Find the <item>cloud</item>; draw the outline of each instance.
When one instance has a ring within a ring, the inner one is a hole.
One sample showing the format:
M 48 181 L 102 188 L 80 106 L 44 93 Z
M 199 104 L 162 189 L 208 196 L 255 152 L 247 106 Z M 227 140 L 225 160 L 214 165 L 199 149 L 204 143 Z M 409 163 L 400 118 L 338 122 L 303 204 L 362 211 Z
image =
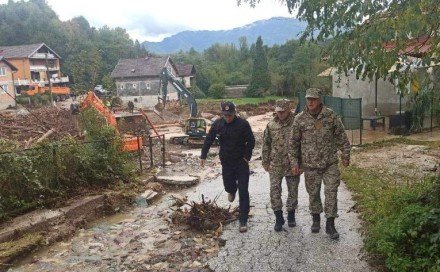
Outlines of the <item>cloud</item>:
M 131 37 L 140 41 L 159 41 L 164 38 L 185 30 L 224 30 L 242 26 L 258 20 L 267 19 L 276 16 L 290 16 L 285 5 L 280 4 L 280 0 L 263 0 L 254 8 L 250 8 L 248 4 L 237 5 L 237 0 L 126 0 L 120 1 L 98 0 L 47 0 L 47 2 L 58 15 L 61 20 L 66 21 L 78 16 L 82 16 L 87 19 L 91 26 L 99 28 L 105 25 L 112 28 L 119 27 L 125 28 Z M 0 0 L 0 3 L 7 3 L 7 0 Z

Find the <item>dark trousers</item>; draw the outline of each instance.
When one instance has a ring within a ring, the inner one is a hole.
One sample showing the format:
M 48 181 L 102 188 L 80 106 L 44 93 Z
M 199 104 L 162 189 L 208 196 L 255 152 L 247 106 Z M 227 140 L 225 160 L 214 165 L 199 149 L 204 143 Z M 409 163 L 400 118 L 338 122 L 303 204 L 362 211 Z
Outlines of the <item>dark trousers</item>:
M 248 216 L 250 208 L 250 201 L 248 188 L 249 182 L 249 174 L 250 176 L 249 165 L 243 159 L 238 161 L 222 162 L 222 172 L 223 180 L 225 191 L 229 193 L 236 194 L 237 190 L 239 195 L 239 207 L 240 219 L 239 217 L 241 223 L 246 223 Z

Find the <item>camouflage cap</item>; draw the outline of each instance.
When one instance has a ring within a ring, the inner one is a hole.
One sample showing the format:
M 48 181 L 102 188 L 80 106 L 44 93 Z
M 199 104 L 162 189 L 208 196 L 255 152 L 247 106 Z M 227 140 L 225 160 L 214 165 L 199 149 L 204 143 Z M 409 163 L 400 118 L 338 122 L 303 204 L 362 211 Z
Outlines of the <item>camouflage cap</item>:
M 289 109 L 290 103 L 290 101 L 286 99 L 278 99 L 280 100 L 276 100 L 275 105 L 275 111 L 285 111 L 285 110 Z
M 308 98 L 320 98 L 321 96 L 321 90 L 317 88 L 310 88 L 306 90 L 306 94 L 305 97 Z
M 235 106 L 233 102 L 222 102 L 221 105 L 222 114 L 228 115 L 236 113 L 235 112 Z

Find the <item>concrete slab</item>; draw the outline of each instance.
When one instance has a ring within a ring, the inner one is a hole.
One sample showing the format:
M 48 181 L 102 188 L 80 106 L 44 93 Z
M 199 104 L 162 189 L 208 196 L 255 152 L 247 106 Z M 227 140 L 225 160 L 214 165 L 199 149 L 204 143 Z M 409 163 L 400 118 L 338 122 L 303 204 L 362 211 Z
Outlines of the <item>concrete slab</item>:
M 188 186 L 197 184 L 200 180 L 200 178 L 199 177 L 191 176 L 156 176 L 156 179 L 158 182 L 170 185 L 184 185 Z

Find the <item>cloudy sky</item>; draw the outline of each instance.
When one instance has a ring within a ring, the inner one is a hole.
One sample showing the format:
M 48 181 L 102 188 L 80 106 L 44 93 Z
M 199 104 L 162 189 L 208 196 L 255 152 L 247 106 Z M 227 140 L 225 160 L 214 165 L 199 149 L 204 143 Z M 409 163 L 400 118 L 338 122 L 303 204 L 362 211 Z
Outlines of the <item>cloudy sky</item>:
M 88 20 L 91 25 L 98 28 L 104 25 L 111 27 L 121 27 L 127 30 L 131 37 L 140 41 L 160 41 L 164 38 L 185 30 L 224 30 L 242 26 L 263 19 L 268 19 L 275 16 L 292 17 L 288 12 L 286 6 L 281 4 L 279 0 L 264 0 L 255 8 L 250 8 L 247 3 L 237 7 L 236 0 L 125 0 L 121 1 L 107 0 L 46 0 L 62 21 L 68 20 L 74 17 L 82 15 Z M 0 0 L 1 4 L 7 3 L 7 0 Z

